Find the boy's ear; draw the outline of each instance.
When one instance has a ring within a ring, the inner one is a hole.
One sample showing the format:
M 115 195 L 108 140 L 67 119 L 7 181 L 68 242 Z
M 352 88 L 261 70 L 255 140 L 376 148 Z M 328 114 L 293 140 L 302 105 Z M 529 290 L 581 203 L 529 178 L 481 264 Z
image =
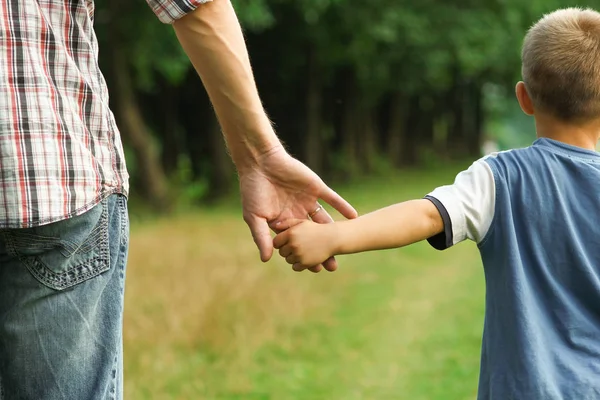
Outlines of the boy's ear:
M 521 108 L 525 114 L 530 116 L 534 115 L 534 109 L 533 104 L 529 95 L 526 89 L 525 83 L 521 81 L 516 84 L 516 96 Z

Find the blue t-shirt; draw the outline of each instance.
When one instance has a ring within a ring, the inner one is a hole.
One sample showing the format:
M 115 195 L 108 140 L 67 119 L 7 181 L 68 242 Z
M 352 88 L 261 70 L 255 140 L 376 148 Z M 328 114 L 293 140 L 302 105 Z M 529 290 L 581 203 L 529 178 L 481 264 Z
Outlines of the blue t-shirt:
M 498 153 L 477 161 L 467 170 L 458 175 L 454 184 L 436 189 L 428 197 L 437 207 L 444 220 L 445 232 L 429 240 L 435 248 L 444 249 L 466 239 L 476 240 L 483 261 L 486 284 L 486 311 L 483 338 L 478 400 L 577 400 L 600 399 L 600 157 L 598 153 L 541 137 L 528 148 Z

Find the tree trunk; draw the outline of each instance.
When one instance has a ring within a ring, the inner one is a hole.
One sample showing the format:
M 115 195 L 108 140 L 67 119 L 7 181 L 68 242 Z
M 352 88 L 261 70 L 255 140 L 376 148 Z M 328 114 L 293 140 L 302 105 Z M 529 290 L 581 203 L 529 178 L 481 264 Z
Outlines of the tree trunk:
M 318 67 L 318 62 L 314 48 L 311 44 L 311 48 L 308 51 L 307 55 L 308 73 L 308 82 L 306 94 L 306 120 L 307 128 L 304 144 L 304 158 L 307 165 L 318 174 L 322 173 L 323 169 L 324 142 L 322 135 L 322 89 Z
M 419 106 L 418 121 L 415 130 L 416 131 L 419 144 L 419 149 L 428 152 L 433 151 L 435 139 L 434 132 L 435 113 L 433 105 L 429 97 L 423 98 L 422 96 L 419 100 Z
M 115 83 L 113 90 L 118 108 L 118 113 L 123 139 L 132 149 L 135 155 L 140 182 L 139 189 L 141 193 L 151 206 L 158 211 L 165 211 L 170 207 L 167 180 L 161 165 L 159 156 L 153 145 L 153 139 L 144 121 L 140 107 L 137 101 L 127 60 L 116 28 L 111 36 L 112 64 Z M 112 0 L 111 5 L 112 17 L 118 15 L 118 3 Z M 112 23 L 117 22 L 115 18 Z
M 358 134 L 356 135 L 358 152 L 360 156 L 360 162 L 361 170 L 367 172 L 372 172 L 375 168 L 376 162 L 376 158 L 378 155 L 378 145 L 377 147 L 378 135 L 375 120 L 372 110 L 366 107 L 361 107 L 360 112 L 362 119 L 360 126 L 358 124 L 359 134 L 362 130 L 362 135 Z
M 209 133 L 210 159 L 210 173 L 209 177 L 210 187 L 210 199 L 217 199 L 229 193 L 233 186 L 234 176 L 234 166 L 226 149 L 221 129 L 218 121 L 215 115 L 212 115 Z
M 407 99 L 402 93 L 397 92 L 393 94 L 390 107 L 389 128 L 387 134 L 387 155 L 393 166 L 398 167 L 403 166 L 402 153 L 402 148 L 406 131 L 406 120 L 408 109 Z
M 357 174 L 359 167 L 357 129 L 359 115 L 357 107 L 357 94 L 356 79 L 353 72 L 349 72 L 348 79 L 344 79 L 345 87 L 345 93 L 344 97 L 342 122 L 341 127 L 342 145 L 343 155 L 346 162 L 346 172 L 351 175 Z
M 207 138 L 211 136 L 210 127 L 208 121 L 215 117 L 207 94 L 194 70 L 187 78 L 182 88 L 181 95 L 184 96 L 183 100 L 194 104 L 194 113 L 184 113 L 180 116 L 180 120 L 184 128 L 182 140 L 184 144 L 183 152 L 189 161 L 189 166 L 191 170 L 192 180 L 196 181 L 206 178 L 207 154 L 210 154 L 209 144 Z
M 473 125 L 471 134 L 469 138 L 468 147 L 468 154 L 472 157 L 479 157 L 481 154 L 481 140 L 484 121 L 483 100 L 483 93 L 480 85 L 476 83 L 473 83 L 470 91 L 472 102 L 471 100 L 472 107 L 471 114 L 473 121 Z
M 174 88 L 170 85 L 164 85 L 163 92 L 165 96 L 163 106 L 165 117 L 165 121 L 162 134 L 162 164 L 166 174 L 169 175 L 175 172 L 178 167 L 179 156 L 182 151 L 181 140 L 181 127 L 179 119 L 177 103 Z
M 449 100 L 451 111 L 451 122 L 448 137 L 448 145 L 449 153 L 455 158 L 459 158 L 464 157 L 467 153 L 467 144 L 468 140 L 466 131 L 465 110 L 466 106 L 465 101 L 465 89 L 463 84 L 457 78 L 454 83 L 449 96 Z
M 420 159 L 418 151 L 418 133 L 416 130 L 419 124 L 420 115 L 421 111 L 420 106 L 420 97 L 418 95 L 411 97 L 409 103 L 409 113 L 406 122 L 405 130 L 406 134 L 403 137 L 401 148 L 401 156 L 403 164 L 404 165 L 412 166 L 418 163 Z

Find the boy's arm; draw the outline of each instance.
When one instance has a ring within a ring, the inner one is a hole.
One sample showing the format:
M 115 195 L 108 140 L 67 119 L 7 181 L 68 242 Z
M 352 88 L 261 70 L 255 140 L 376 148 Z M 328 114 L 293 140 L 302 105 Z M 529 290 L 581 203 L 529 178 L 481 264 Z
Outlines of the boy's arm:
M 350 254 L 367 251 L 389 249 L 403 247 L 432 237 L 444 231 L 444 222 L 436 206 L 430 200 L 422 199 L 404 202 L 384 208 L 350 221 L 343 221 L 336 224 L 337 231 L 334 250 L 336 254 Z
M 318 225 L 310 221 L 304 220 L 288 221 L 286 226 L 281 228 L 289 228 L 274 238 L 274 245 L 289 264 L 293 264 L 295 271 L 302 271 L 334 255 L 348 254 L 374 250 L 388 249 L 401 247 L 430 238 L 444 231 L 444 221 L 436 206 L 429 200 L 423 199 L 408 201 L 381 209 L 353 220 L 338 222 L 328 225 Z
M 453 184 L 437 188 L 424 199 L 408 201 L 384 208 L 350 221 L 343 221 L 327 226 L 318 226 L 306 220 L 288 221 L 282 228 L 291 228 L 275 237 L 274 245 L 287 262 L 294 265 L 294 270 L 301 271 L 332 255 L 357 253 L 365 251 L 387 249 L 401 247 L 427 239 L 434 248 L 443 250 L 467 239 L 480 243 L 489 231 L 494 216 L 495 204 L 495 183 L 493 173 L 486 162 L 479 160 L 467 170 L 460 173 Z

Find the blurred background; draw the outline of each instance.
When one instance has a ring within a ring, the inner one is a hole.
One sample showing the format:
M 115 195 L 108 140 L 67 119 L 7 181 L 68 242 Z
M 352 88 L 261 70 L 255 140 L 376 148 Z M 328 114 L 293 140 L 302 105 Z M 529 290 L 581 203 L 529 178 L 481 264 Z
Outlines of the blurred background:
M 171 28 L 160 24 L 143 1 L 97 0 L 96 27 L 100 43 L 100 61 L 111 90 L 111 100 L 125 143 L 132 184 L 131 202 L 132 229 L 125 325 L 127 399 L 473 399 L 476 393 L 484 306 L 484 281 L 476 246 L 465 243 L 441 254 L 422 243 L 405 249 L 342 257 L 336 274 L 294 274 L 279 258 L 262 265 L 240 212 L 236 177 L 205 91 L 179 46 Z M 520 0 L 232 0 L 244 28 L 259 90 L 269 115 L 292 154 L 308 164 L 362 213 L 393 203 L 425 195 L 435 187 L 451 182 L 457 172 L 490 151 L 526 146 L 536 138 L 532 121 L 521 113 L 512 91 L 520 75 L 520 46 L 527 28 L 545 13 L 564 6 L 600 7 L 600 1 Z

